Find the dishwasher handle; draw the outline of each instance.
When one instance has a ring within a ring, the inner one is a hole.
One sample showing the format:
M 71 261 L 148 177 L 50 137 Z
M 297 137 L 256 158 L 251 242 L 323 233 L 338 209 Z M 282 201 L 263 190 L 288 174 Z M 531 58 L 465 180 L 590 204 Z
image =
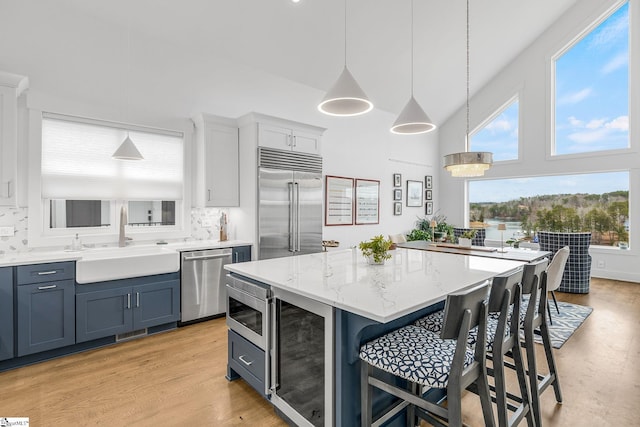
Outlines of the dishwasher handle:
M 205 260 L 223 258 L 227 257 L 231 257 L 231 253 L 224 253 L 222 254 L 213 255 L 197 256 L 183 256 L 183 261 L 192 261 Z

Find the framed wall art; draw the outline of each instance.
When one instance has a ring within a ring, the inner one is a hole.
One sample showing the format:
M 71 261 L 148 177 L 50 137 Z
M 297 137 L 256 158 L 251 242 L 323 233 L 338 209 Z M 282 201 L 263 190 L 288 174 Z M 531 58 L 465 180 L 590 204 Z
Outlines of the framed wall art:
M 419 181 L 407 180 L 406 205 L 409 207 L 418 207 L 422 206 L 423 202 L 423 182 Z
M 379 190 L 380 182 L 376 180 L 356 179 L 355 190 L 355 224 L 359 225 L 364 224 L 379 224 Z
M 396 187 L 401 187 L 402 185 L 402 179 L 401 174 L 397 173 L 396 173 L 394 174 L 393 175 L 393 186 Z
M 428 202 L 429 201 L 433 199 L 432 190 L 425 190 L 425 198 Z
M 431 189 L 433 188 L 433 181 L 432 176 L 428 175 L 426 176 L 425 177 L 425 188 L 430 190 Z
M 425 215 L 433 215 L 433 202 L 427 202 L 425 205 Z
M 354 178 L 331 176 L 327 175 L 325 185 L 325 226 L 344 225 L 353 225 L 353 202 Z
M 400 202 L 394 202 L 394 215 L 402 215 L 402 203 Z
M 394 189 L 393 192 L 393 200 L 396 201 L 401 201 L 402 199 L 402 189 Z

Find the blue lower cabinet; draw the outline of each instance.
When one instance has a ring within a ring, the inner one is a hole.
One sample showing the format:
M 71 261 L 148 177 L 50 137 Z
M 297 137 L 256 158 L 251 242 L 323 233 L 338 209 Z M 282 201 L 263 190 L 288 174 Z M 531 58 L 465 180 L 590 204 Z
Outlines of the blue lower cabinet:
M 13 358 L 14 356 L 14 333 L 13 288 L 13 267 L 0 268 L 0 361 Z
M 135 307 L 133 313 L 134 330 L 151 327 L 167 323 L 178 321 L 180 317 L 180 287 L 178 279 L 143 285 L 133 287 L 133 294 L 135 301 Z
M 17 285 L 17 356 L 22 356 L 75 344 L 75 291 L 74 280 L 59 281 Z
M 180 316 L 180 303 L 179 298 L 180 288 L 178 279 L 162 279 L 138 285 L 132 285 L 135 279 L 124 280 L 77 286 L 81 291 L 76 294 L 76 342 L 82 342 L 129 332 L 178 321 Z M 85 291 L 83 290 L 103 287 L 107 289 Z M 142 281 L 149 281 L 145 277 Z
M 131 287 L 127 287 L 76 294 L 76 342 L 82 342 L 123 333 L 134 330 L 131 300 Z
M 251 245 L 245 246 L 232 247 L 232 259 L 233 263 L 238 263 L 251 261 Z
M 228 330 L 228 355 L 227 378 L 231 380 L 241 377 L 257 391 L 265 397 L 265 351 L 259 348 L 232 330 Z

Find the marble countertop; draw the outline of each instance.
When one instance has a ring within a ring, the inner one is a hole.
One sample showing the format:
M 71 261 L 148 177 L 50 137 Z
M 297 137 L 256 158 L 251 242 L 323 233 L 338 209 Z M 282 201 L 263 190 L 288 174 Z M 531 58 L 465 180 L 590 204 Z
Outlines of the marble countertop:
M 382 265 L 369 265 L 357 249 L 352 249 L 226 265 L 227 270 L 287 291 L 384 323 L 394 320 L 445 299 L 446 295 L 520 267 L 526 263 L 518 261 L 399 248 L 390 252 L 393 256 Z
M 49 251 L 34 250 L 26 252 L 18 252 L 6 253 L 0 257 L 0 267 L 56 262 L 73 261 L 82 259 L 83 255 L 91 252 L 94 248 L 85 248 L 79 251 L 61 250 L 47 250 Z M 253 245 L 249 242 L 238 240 L 231 240 L 222 242 L 214 240 L 195 240 L 191 241 L 172 242 L 165 245 L 148 244 L 134 245 L 139 247 L 148 246 L 160 246 L 177 252 L 207 249 L 225 248 L 238 246 Z M 98 250 L 104 248 L 99 246 L 95 248 Z
M 482 246 L 483 247 L 473 246 L 470 248 L 447 244 L 440 244 L 422 240 L 417 241 L 411 241 L 397 244 L 401 248 L 414 249 L 470 255 L 530 262 L 546 257 L 550 257 L 552 253 L 548 251 L 535 250 L 524 248 L 513 248 L 508 246 L 503 248 L 499 248 Z

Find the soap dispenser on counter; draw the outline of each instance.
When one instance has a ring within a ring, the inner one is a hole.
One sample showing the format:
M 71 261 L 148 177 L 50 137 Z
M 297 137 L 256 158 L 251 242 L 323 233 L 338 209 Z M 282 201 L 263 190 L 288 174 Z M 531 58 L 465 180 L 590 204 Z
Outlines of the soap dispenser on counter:
M 75 251 L 79 251 L 83 248 L 81 240 L 80 241 L 79 236 L 77 232 L 75 236 L 76 237 L 72 240 L 71 249 L 71 250 Z

